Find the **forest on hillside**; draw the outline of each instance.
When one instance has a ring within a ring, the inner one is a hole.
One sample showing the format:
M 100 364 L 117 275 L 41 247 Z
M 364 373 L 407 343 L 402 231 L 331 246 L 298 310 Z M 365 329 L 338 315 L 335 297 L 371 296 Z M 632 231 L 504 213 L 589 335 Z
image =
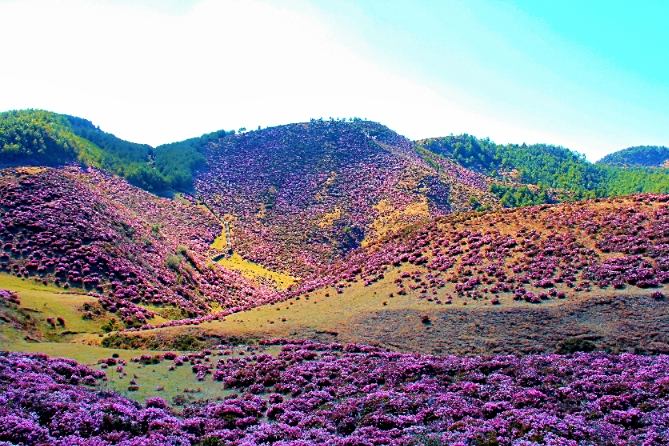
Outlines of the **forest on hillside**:
M 126 141 L 102 130 L 87 119 L 40 110 L 22 110 L 0 113 L 0 164 L 17 165 L 25 164 L 54 166 L 75 163 L 96 167 L 126 178 L 132 184 L 152 192 L 191 190 L 194 171 L 204 164 L 204 158 L 200 151 L 204 144 L 213 139 L 217 139 L 225 135 L 224 131 L 215 132 L 195 138 L 154 148 L 148 145 Z
M 561 198 L 578 199 L 627 195 L 637 193 L 669 193 L 669 169 L 663 168 L 630 167 L 628 168 L 600 163 L 591 163 L 581 154 L 560 146 L 545 144 L 497 144 L 488 139 L 480 139 L 467 134 L 418 141 L 418 144 L 431 151 L 453 160 L 466 167 L 498 179 L 511 180 L 506 184 L 491 185 L 491 190 L 500 197 L 504 206 L 511 207 L 551 202 L 556 198 L 547 192 L 549 188 L 565 192 Z M 527 184 L 538 186 L 533 189 L 527 188 Z

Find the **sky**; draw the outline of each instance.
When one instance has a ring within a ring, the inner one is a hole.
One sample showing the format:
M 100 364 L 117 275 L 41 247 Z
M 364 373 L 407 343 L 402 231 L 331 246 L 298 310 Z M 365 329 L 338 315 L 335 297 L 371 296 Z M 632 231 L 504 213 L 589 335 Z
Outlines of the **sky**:
M 669 145 L 669 27 L 665 24 L 669 11 L 669 1 L 479 0 L 275 0 L 199 0 L 0 0 L 0 37 L 2 52 L 0 67 L 0 110 L 37 108 L 84 117 L 121 138 L 154 145 L 180 140 L 220 129 L 256 128 L 329 117 L 359 117 L 377 121 L 412 139 L 467 133 L 502 143 L 552 143 L 575 149 L 594 161 L 608 153 L 633 145 Z

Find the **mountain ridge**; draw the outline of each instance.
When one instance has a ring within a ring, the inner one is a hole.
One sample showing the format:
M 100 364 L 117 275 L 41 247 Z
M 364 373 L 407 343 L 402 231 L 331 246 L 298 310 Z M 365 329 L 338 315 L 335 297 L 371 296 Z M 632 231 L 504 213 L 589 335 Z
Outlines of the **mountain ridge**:
M 669 191 L 668 171 L 647 168 L 661 166 L 669 156 L 663 146 L 638 146 L 611 153 L 595 164 L 586 161 L 582 155 L 563 147 L 546 144 L 496 144 L 488 139 L 462 134 L 408 141 L 416 151 L 427 150 L 452 161 L 466 168 L 503 181 L 493 193 L 508 207 L 577 198 L 613 196 L 642 192 L 657 193 Z M 176 191 L 192 192 L 197 172 L 205 167 L 207 162 L 204 153 L 208 144 L 233 135 L 237 132 L 220 130 L 186 140 L 153 147 L 125 141 L 103 131 L 86 119 L 40 110 L 17 110 L 0 113 L 0 163 L 9 164 L 33 163 L 58 164 L 79 162 L 107 170 L 124 177 L 133 184 L 155 193 L 172 194 Z M 325 122 L 346 122 L 353 126 L 368 121 L 355 118 L 348 120 L 317 120 L 256 130 L 247 133 Z M 626 156 L 646 157 L 642 164 L 615 160 Z M 385 129 L 385 136 L 390 138 L 390 129 L 374 122 Z M 57 151 L 56 156 L 51 156 L 50 151 Z
M 608 154 L 597 162 L 603 164 L 621 167 L 662 167 L 669 168 L 669 147 L 663 146 L 635 146 L 624 149 Z

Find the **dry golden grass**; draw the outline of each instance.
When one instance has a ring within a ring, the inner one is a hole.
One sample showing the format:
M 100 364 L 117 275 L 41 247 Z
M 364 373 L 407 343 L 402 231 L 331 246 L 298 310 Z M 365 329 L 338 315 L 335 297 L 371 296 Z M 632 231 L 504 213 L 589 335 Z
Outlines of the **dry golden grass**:
M 211 245 L 211 248 L 220 251 L 224 251 L 227 245 L 226 235 L 224 230 L 222 230 L 220 234 L 214 241 Z
M 339 207 L 335 207 L 331 212 L 328 212 L 322 215 L 317 224 L 321 229 L 332 227 L 333 225 L 342 215 L 341 209 Z
M 25 167 L 19 167 L 15 170 L 20 174 L 27 175 L 36 175 L 46 171 L 46 168 L 40 167 L 32 167 L 29 166 Z
M 393 206 L 389 201 L 384 199 L 380 201 L 374 207 L 376 214 L 375 219 L 371 226 L 371 230 L 368 236 L 363 240 L 362 245 L 364 247 L 375 241 L 379 240 L 406 227 L 407 223 L 411 223 L 428 219 L 430 215 L 427 198 L 423 197 L 417 201 L 410 203 L 405 208 L 398 208 Z
M 217 263 L 225 268 L 237 271 L 242 274 L 246 278 L 256 282 L 261 282 L 280 290 L 284 290 L 297 281 L 291 275 L 270 270 L 261 265 L 245 259 L 235 252 L 230 256 L 218 260 Z

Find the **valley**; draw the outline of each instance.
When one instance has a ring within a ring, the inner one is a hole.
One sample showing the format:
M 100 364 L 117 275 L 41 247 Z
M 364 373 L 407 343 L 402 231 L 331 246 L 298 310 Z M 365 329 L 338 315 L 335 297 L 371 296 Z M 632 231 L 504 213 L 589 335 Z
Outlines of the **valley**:
M 245 132 L 218 132 L 157 148 L 125 142 L 76 117 L 24 110 L 0 118 L 0 272 L 0 444 L 181 445 L 337 445 L 662 444 L 667 432 L 669 353 L 669 189 L 647 178 L 669 178 L 663 167 L 598 166 L 554 146 L 502 146 L 466 135 L 413 142 L 378 123 L 361 120 L 318 120 Z M 627 184 L 639 178 L 639 190 L 629 193 Z M 637 147 L 618 158 L 641 157 Z

